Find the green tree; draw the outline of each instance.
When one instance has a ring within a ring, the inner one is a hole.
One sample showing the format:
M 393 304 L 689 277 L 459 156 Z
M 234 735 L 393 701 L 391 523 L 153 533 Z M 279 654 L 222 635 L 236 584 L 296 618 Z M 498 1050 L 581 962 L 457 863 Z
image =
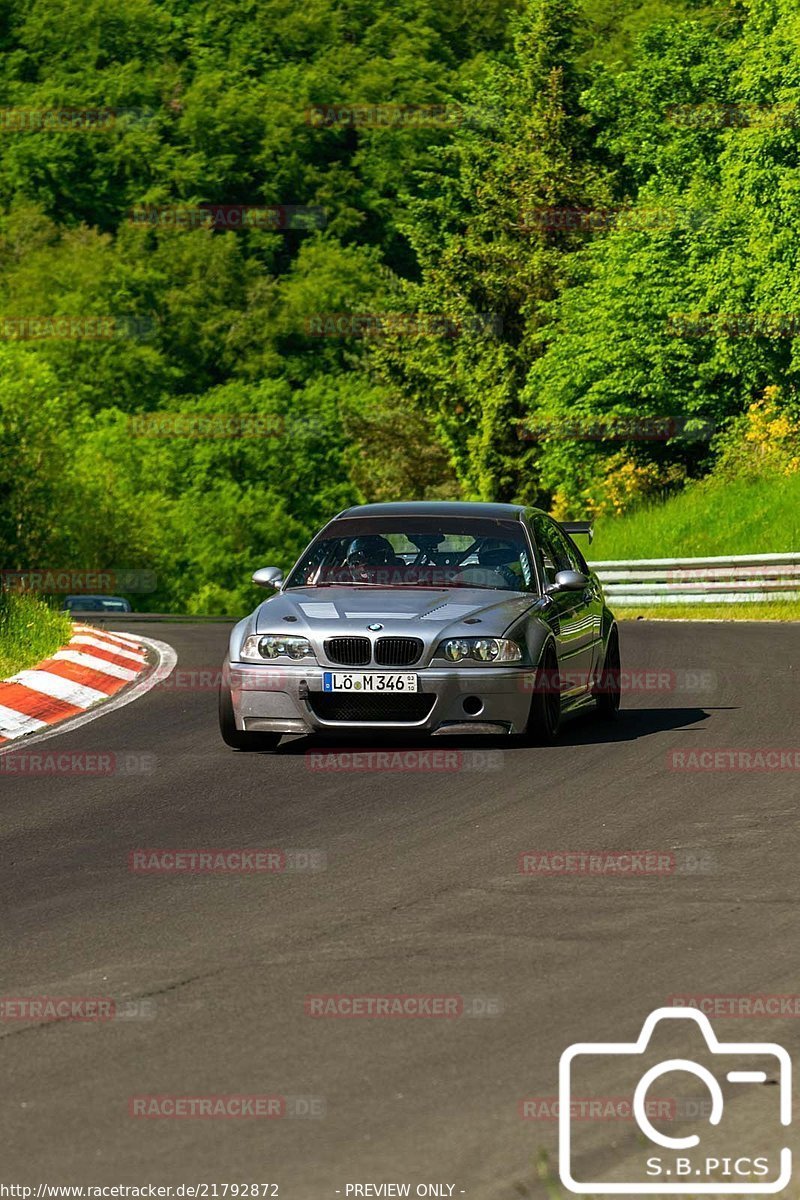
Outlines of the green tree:
M 546 306 L 561 290 L 569 252 L 580 244 L 580 234 L 550 227 L 549 213 L 578 205 L 592 207 L 607 200 L 610 187 L 603 168 L 593 160 L 590 131 L 579 108 L 581 80 L 573 61 L 582 30 L 577 5 L 554 0 L 531 0 L 514 25 L 514 54 L 508 63 L 491 62 L 471 93 L 465 124 L 439 155 L 438 172 L 426 174 L 424 195 L 411 204 L 413 219 L 405 227 L 420 264 L 422 279 L 406 287 L 407 303 L 421 313 L 443 313 L 462 323 L 465 336 L 398 343 L 384 357 L 386 372 L 429 411 L 467 494 L 481 498 L 535 500 L 541 493 L 535 453 L 518 435 L 523 415 L 520 394 Z M 489 334 L 471 332 L 487 319 Z

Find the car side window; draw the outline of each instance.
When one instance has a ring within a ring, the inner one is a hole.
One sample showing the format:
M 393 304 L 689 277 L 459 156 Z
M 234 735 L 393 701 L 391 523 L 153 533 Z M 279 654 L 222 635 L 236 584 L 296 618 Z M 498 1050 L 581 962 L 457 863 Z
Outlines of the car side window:
M 554 522 L 546 518 L 539 518 L 534 525 L 536 539 L 542 558 L 546 583 L 551 584 L 555 582 L 555 576 L 559 571 L 570 570 L 587 573 L 587 567 L 580 554 Z
M 549 526 L 552 541 L 555 547 L 559 563 L 558 570 L 571 570 L 586 574 L 587 568 L 585 561 L 561 529 L 553 525 Z
M 534 524 L 534 529 L 536 541 L 542 560 L 546 584 L 554 584 L 556 572 L 561 569 L 558 564 L 558 551 L 553 543 L 552 534 L 552 527 L 542 519 L 537 519 Z

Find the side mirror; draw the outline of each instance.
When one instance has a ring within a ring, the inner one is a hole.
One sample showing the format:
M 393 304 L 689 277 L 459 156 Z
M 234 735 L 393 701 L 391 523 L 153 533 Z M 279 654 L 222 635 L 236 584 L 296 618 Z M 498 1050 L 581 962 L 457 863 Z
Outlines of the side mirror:
M 590 583 L 589 577 L 582 572 L 570 570 L 563 570 L 556 573 L 554 584 L 546 590 L 551 592 L 560 591 L 583 591 Z
M 278 590 L 284 583 L 282 569 L 275 567 L 266 567 L 256 570 L 252 577 L 252 582 L 259 586 L 272 588 Z

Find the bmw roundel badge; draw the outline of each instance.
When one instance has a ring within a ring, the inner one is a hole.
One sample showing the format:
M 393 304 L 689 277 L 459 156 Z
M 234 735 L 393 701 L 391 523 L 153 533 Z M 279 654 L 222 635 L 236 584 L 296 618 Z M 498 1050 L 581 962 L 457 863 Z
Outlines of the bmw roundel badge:
M 383 629 L 383 625 L 379 623 L 370 623 L 367 628 L 371 631 L 379 631 Z

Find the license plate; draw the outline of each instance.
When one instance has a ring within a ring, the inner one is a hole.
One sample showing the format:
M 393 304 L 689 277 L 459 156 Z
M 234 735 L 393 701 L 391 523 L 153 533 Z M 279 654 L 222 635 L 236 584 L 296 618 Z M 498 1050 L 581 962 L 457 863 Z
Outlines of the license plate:
M 416 674 L 370 672 L 366 673 L 343 673 L 325 671 L 323 675 L 323 691 L 328 692 L 367 692 L 371 693 L 386 692 L 418 692 L 418 678 Z

